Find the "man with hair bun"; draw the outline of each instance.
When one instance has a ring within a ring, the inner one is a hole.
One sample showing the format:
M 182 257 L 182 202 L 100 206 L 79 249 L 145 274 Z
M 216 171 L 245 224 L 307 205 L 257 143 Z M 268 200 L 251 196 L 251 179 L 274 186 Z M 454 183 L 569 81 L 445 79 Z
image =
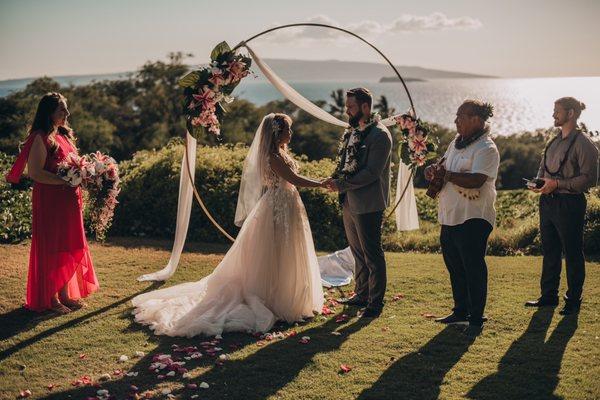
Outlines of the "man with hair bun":
M 539 203 L 540 227 L 543 255 L 542 273 L 540 282 L 541 296 L 536 300 L 525 302 L 528 307 L 557 306 L 563 252 L 566 260 L 567 289 L 564 308 L 559 313 L 563 315 L 575 314 L 579 312 L 585 275 L 585 262 L 583 248 L 583 240 L 584 220 L 587 203 L 584 193 L 597 184 L 598 174 L 598 149 L 589 137 L 578 128 L 577 120 L 586 105 L 572 97 L 564 97 L 555 101 L 553 117 L 555 127 L 560 127 L 559 133 L 549 142 L 544 151 L 537 177 L 543 181 L 543 187 L 533 190 L 541 194 Z
M 444 185 L 439 194 L 438 221 L 442 225 L 440 239 L 444 261 L 449 273 L 454 303 L 453 312 L 448 316 L 435 320 L 440 323 L 467 326 L 465 333 L 473 336 L 479 334 L 483 328 L 484 316 L 487 294 L 487 266 L 485 260 L 488 238 L 495 224 L 496 212 L 494 206 L 496 198 L 495 183 L 499 166 L 499 153 L 489 133 L 489 127 L 486 122 L 493 114 L 493 108 L 490 104 L 474 100 L 466 100 L 457 110 L 455 122 L 458 134 L 449 145 L 442 161 L 425 169 L 425 176 L 429 181 L 443 177 Z

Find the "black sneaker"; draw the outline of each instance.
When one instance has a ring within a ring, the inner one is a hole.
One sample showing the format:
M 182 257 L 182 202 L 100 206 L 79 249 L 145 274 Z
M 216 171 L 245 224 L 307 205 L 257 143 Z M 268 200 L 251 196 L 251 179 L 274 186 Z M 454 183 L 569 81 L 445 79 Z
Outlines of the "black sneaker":
M 461 316 L 457 315 L 454 313 L 451 314 L 445 317 L 435 319 L 436 322 L 445 324 L 450 325 L 465 325 L 465 326 L 469 324 L 469 319 L 465 316 Z
M 349 298 L 344 298 L 337 300 L 338 302 L 339 303 L 350 306 L 364 307 L 368 305 L 368 301 L 363 299 L 360 297 L 356 295 L 355 295 Z
M 526 307 L 556 307 L 558 304 L 558 297 L 548 298 L 540 297 L 539 299 L 528 301 L 525 304 Z

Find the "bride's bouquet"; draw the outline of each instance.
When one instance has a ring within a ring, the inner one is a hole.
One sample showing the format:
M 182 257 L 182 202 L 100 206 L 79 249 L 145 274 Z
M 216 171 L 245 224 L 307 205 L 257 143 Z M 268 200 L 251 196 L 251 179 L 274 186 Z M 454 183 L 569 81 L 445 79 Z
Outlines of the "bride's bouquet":
M 57 175 L 73 187 L 80 186 L 88 192 L 87 201 L 91 218 L 91 224 L 97 239 L 101 241 L 105 239 L 106 232 L 110 226 L 114 213 L 114 208 L 118 202 L 116 199 L 120 191 L 119 185 L 120 181 L 117 164 L 114 159 L 100 152 L 96 152 L 88 155 L 80 156 L 71 152 L 58 166 Z

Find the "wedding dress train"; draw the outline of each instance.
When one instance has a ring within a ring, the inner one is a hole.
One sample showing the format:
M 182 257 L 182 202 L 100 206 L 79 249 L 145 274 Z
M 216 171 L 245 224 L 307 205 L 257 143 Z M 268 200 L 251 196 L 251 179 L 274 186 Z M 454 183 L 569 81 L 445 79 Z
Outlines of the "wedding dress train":
M 265 186 L 266 190 L 245 220 L 236 240 L 223 259 L 211 274 L 197 282 L 186 283 L 138 295 L 133 300 L 135 321 L 149 325 L 156 334 L 174 336 L 217 335 L 224 332 L 239 331 L 265 332 L 269 330 L 277 320 L 297 321 L 320 312 L 324 301 L 318 262 L 306 211 L 296 188 L 273 172 Z

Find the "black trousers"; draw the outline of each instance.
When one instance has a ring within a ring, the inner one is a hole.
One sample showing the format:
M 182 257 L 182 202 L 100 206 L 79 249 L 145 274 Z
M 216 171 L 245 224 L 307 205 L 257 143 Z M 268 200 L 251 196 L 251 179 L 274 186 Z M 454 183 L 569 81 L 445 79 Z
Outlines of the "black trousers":
M 585 264 L 583 248 L 583 237 L 584 221 L 587 202 L 584 194 L 552 194 L 541 196 L 539 204 L 540 210 L 540 229 L 543 253 L 543 265 L 541 279 L 541 294 L 543 298 L 558 298 L 562 259 L 562 255 L 564 252 L 566 264 L 566 272 L 568 288 L 566 295 L 567 300 L 579 301 L 581 299 L 585 275 Z
M 464 317 L 470 315 L 470 321 L 481 324 L 487 297 L 487 266 L 485 260 L 488 238 L 493 228 L 485 219 L 468 219 L 462 224 L 454 226 L 442 225 L 440 240 L 444 261 L 449 272 L 454 302 L 454 314 Z
M 383 216 L 383 211 L 363 214 L 352 214 L 347 207 L 343 207 L 343 219 L 346 236 L 355 261 L 355 294 L 368 302 L 368 309 L 382 310 L 387 280 L 385 258 L 381 240 Z

